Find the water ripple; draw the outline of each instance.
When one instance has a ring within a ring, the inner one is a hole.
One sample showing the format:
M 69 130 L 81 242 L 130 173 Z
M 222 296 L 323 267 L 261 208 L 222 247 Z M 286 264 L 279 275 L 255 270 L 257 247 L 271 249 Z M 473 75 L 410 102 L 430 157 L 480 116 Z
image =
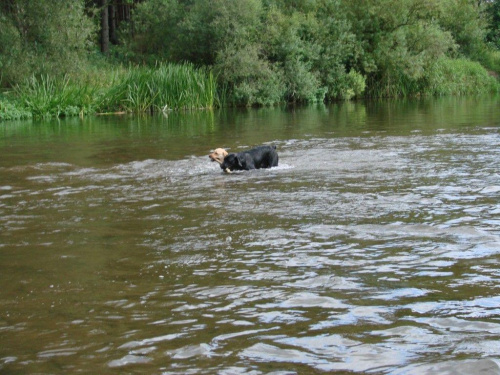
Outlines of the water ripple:
M 350 137 L 310 137 L 277 141 L 281 165 L 277 168 L 226 175 L 204 155 L 171 160 L 150 158 L 105 166 L 83 167 L 69 163 L 42 163 L 0 169 L 5 181 L 0 186 L 0 248 L 2 252 L 2 273 L 11 277 L 3 281 L 1 307 L 5 312 L 0 328 L 3 341 L 10 344 L 0 351 L 0 372 L 32 372 L 85 371 L 88 365 L 113 372 L 256 374 L 282 374 L 318 372 L 347 372 L 400 374 L 457 373 L 474 369 L 498 374 L 500 326 L 499 272 L 500 235 L 498 213 L 500 132 L 495 128 L 469 131 L 416 131 L 405 137 L 375 131 Z

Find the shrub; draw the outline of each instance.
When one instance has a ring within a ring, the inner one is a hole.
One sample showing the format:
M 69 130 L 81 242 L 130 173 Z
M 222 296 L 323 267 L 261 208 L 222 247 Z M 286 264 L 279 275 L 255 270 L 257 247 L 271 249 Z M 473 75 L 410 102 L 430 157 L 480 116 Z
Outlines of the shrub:
M 491 48 L 486 48 L 480 58 L 478 60 L 485 68 L 492 71 L 496 73 L 500 73 L 500 50 L 495 49 Z
M 4 98 L 0 98 L 0 121 L 12 120 L 29 119 L 32 117 L 32 113 L 23 108 L 16 102 L 12 102 Z
M 282 76 L 281 71 L 259 56 L 259 47 L 256 43 L 239 49 L 235 46 L 229 47 L 219 54 L 217 60 L 215 67 L 218 76 L 222 86 L 226 88 L 226 92 L 228 102 L 234 105 L 248 106 L 255 105 L 272 105 L 283 101 L 286 89 Z
M 2 86 L 6 86 L 8 82 L 19 82 L 22 77 L 25 73 L 26 68 L 19 65 L 22 53 L 20 33 L 18 31 L 15 27 L 12 21 L 8 19 L 0 13 L 0 83 Z M 25 54 L 24 58 L 29 61 L 29 56 Z
M 366 86 L 366 78 L 361 74 L 354 70 L 351 70 L 348 74 L 344 74 L 339 78 L 334 86 L 333 91 L 331 96 L 344 100 L 349 100 L 356 97 L 361 97 L 365 90 Z
M 313 72 L 311 68 L 311 64 L 301 61 L 298 57 L 294 59 L 289 59 L 284 63 L 285 78 L 287 89 L 287 97 L 288 101 L 297 102 L 320 102 L 324 101 L 327 89 L 322 86 L 317 73 Z

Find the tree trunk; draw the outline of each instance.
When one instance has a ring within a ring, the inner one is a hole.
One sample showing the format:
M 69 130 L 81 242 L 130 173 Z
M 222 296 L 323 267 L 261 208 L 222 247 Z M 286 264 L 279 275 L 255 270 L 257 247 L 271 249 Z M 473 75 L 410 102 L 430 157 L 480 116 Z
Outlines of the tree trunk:
M 107 1 L 105 0 L 101 0 L 100 4 L 101 6 L 101 52 L 105 54 L 109 54 L 109 20 Z
M 115 45 L 119 44 L 118 43 L 118 40 L 116 31 L 117 27 L 116 6 L 116 1 L 113 2 L 113 3 L 109 5 L 108 9 L 109 15 L 109 36 L 110 42 Z

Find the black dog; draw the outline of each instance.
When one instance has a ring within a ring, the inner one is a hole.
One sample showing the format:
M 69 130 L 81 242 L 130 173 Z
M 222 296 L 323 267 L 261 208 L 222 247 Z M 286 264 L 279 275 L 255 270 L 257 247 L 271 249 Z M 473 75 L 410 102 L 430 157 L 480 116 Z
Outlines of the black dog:
M 221 167 L 225 172 L 230 173 L 235 170 L 248 170 L 273 167 L 278 166 L 278 155 L 276 151 L 276 146 L 260 146 L 247 151 L 242 152 L 235 154 L 228 154 L 224 159 L 221 165 Z

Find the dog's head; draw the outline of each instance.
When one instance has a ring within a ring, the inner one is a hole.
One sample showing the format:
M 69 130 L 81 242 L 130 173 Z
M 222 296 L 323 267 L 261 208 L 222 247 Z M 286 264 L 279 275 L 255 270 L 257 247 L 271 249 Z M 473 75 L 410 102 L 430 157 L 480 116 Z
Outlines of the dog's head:
M 228 152 L 221 148 L 216 148 L 210 155 L 209 153 L 209 158 L 213 161 L 217 161 L 221 166 L 223 162 L 225 157 L 228 155 Z
M 242 170 L 243 166 L 242 162 L 237 154 L 228 154 L 224 159 L 222 165 L 221 163 L 221 167 L 226 173 L 230 173 L 235 170 Z

